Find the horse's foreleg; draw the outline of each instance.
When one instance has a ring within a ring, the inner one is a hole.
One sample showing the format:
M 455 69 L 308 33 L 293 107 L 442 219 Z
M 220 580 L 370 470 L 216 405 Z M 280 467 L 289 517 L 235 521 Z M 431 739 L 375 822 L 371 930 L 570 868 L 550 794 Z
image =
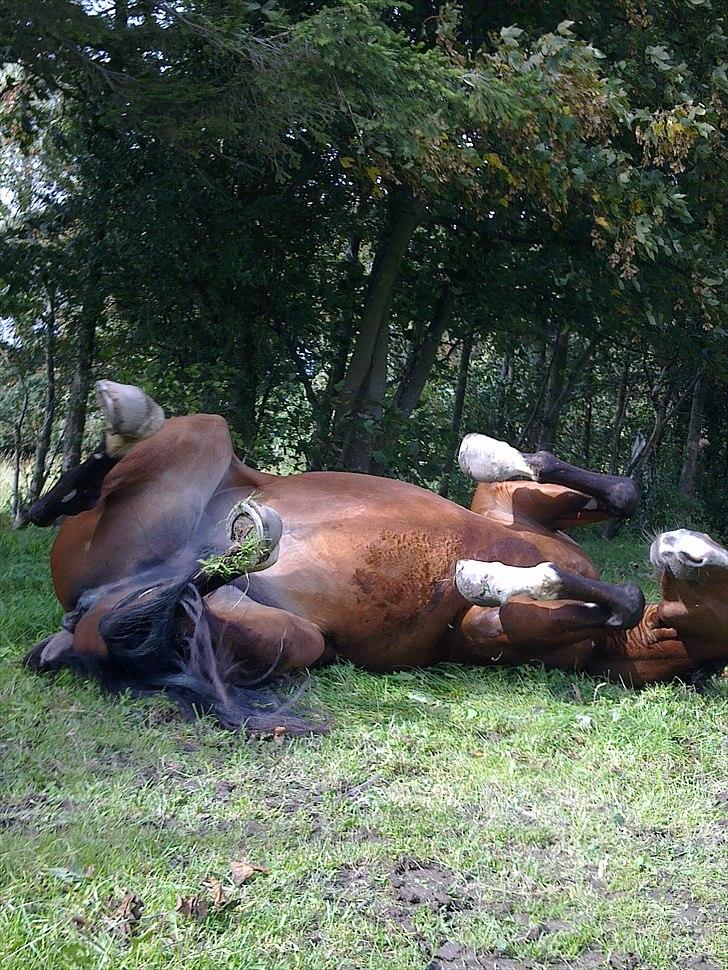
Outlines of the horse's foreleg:
M 596 473 L 565 463 L 549 452 L 542 451 L 532 454 L 522 454 L 506 443 L 478 434 L 469 434 L 462 441 L 459 456 L 459 463 L 464 473 L 478 482 L 495 482 L 526 478 L 538 483 L 559 485 L 576 490 L 594 498 L 608 515 L 622 518 L 630 516 L 636 509 L 639 498 L 633 479 Z
M 244 591 L 228 584 L 205 598 L 205 604 L 213 634 L 221 676 L 234 683 L 247 681 L 266 675 L 274 675 L 310 667 L 325 654 L 325 645 L 322 633 L 316 625 L 285 610 L 262 605 L 249 598 Z
M 110 381 L 99 381 L 96 385 L 96 399 L 106 424 L 106 437 L 89 457 L 76 467 L 65 472 L 54 486 L 33 504 L 27 513 L 29 521 L 38 526 L 49 526 L 61 516 L 75 515 L 92 508 L 99 502 L 105 476 L 137 442 L 150 437 L 160 429 L 165 419 L 163 409 L 141 389 L 131 385 L 123 385 Z

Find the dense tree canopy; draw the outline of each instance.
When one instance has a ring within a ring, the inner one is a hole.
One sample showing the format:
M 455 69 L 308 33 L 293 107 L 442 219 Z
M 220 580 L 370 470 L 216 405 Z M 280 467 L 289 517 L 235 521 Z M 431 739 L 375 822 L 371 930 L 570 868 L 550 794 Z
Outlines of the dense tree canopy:
M 642 0 L 492 3 L 276 2 L 16 0 L 2 16 L 2 208 L 0 251 L 3 447 L 34 457 L 26 492 L 35 496 L 56 453 L 72 465 L 96 431 L 84 412 L 95 375 L 142 383 L 169 411 L 212 410 L 226 414 L 242 452 L 261 465 L 284 469 L 338 467 L 398 475 L 464 498 L 462 482 L 451 474 L 454 445 L 465 430 L 480 430 L 530 447 L 553 447 L 577 462 L 637 475 L 645 495 L 645 522 L 726 528 L 728 313 L 727 188 L 728 37 L 721 4 L 707 0 Z

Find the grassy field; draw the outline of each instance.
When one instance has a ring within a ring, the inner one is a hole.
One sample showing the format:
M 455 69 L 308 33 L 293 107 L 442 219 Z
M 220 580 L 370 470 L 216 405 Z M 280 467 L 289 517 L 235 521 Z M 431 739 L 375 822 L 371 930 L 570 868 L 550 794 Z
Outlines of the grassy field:
M 58 627 L 59 611 L 50 592 L 47 563 L 50 534 L 31 529 L 19 534 L 0 533 L 1 775 L 0 784 L 0 968 L 213 968 L 327 970 L 454 968 L 728 968 L 728 689 L 725 681 L 704 696 L 676 684 L 635 693 L 582 677 L 540 672 L 443 668 L 428 672 L 374 677 L 341 665 L 315 676 L 315 697 L 334 713 L 331 736 L 278 743 L 228 735 L 207 722 L 184 723 L 163 699 L 110 698 L 70 675 L 41 679 L 18 666 L 26 647 Z M 648 581 L 644 544 L 623 540 L 607 547 L 593 539 L 590 548 L 609 578 Z

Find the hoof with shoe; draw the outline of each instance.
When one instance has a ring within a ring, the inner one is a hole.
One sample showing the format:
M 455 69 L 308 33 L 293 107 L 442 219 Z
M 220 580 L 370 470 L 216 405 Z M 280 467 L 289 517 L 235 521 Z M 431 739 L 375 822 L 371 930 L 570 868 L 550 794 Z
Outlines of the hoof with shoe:
M 282 521 L 276 510 L 248 499 L 235 504 L 228 515 L 226 525 L 226 534 L 231 543 L 223 555 L 213 555 L 199 561 L 200 568 L 193 581 L 205 587 L 207 593 L 246 574 L 267 569 L 277 561 L 282 530 Z
M 160 429 L 165 419 L 164 411 L 155 401 L 139 388 L 133 385 L 126 385 L 107 380 L 100 380 L 95 385 L 97 405 L 103 413 L 106 425 L 106 449 L 110 456 L 121 455 L 130 449 L 135 443 L 150 437 Z
M 465 475 L 479 482 L 494 482 L 507 481 L 519 478 L 536 479 L 536 474 L 520 452 L 505 442 L 477 433 L 467 434 L 461 444 L 458 459 L 460 467 Z
M 252 549 L 251 564 L 247 571 L 259 571 L 273 565 L 277 560 L 283 528 L 281 517 L 273 508 L 259 503 L 252 499 L 248 499 L 236 504 L 228 515 L 226 526 L 228 536 L 238 550 Z

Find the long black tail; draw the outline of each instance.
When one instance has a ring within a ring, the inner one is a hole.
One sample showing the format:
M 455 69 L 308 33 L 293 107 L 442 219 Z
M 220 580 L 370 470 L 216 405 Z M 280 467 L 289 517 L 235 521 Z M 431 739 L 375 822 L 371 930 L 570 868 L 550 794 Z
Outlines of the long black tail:
M 62 664 L 98 678 L 106 689 L 115 692 L 129 690 L 139 695 L 165 690 L 187 715 L 210 713 L 226 728 L 254 733 L 268 733 L 281 726 L 290 735 L 324 733 L 328 728 L 327 718 L 315 711 L 297 712 L 305 682 L 293 690 L 284 691 L 273 686 L 260 687 L 262 677 L 253 677 L 248 685 L 230 682 L 221 675 L 224 653 L 221 645 L 215 645 L 203 598 L 198 588 L 187 577 L 181 581 L 163 584 L 145 592 L 136 591 L 121 601 L 104 616 L 98 629 L 108 649 L 108 655 L 100 660 L 72 652 L 62 655 Z

